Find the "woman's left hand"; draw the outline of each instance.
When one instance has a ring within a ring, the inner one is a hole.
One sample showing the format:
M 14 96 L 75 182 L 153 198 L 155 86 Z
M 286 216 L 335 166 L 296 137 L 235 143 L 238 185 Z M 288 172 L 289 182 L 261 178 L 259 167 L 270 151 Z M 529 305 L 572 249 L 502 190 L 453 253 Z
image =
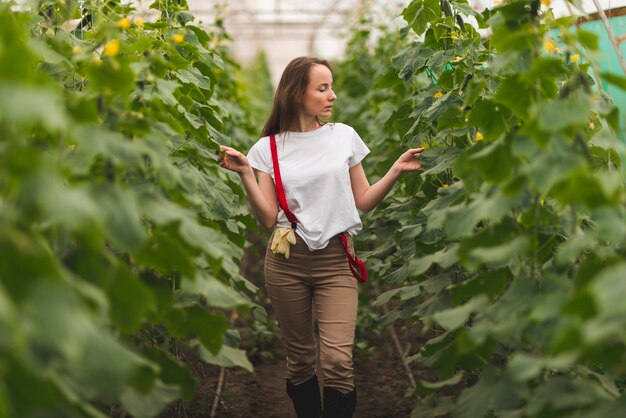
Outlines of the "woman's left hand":
M 398 158 L 394 164 L 395 168 L 401 172 L 416 171 L 421 168 L 421 163 L 419 159 L 420 155 L 426 148 L 413 148 L 415 149 L 410 149 L 405 152 Z

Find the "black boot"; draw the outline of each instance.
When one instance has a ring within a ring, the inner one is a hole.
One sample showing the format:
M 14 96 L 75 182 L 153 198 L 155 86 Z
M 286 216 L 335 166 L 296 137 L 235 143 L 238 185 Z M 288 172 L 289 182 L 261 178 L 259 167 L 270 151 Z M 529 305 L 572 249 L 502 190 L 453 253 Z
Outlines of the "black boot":
M 293 403 L 298 418 L 320 418 L 322 413 L 321 408 L 321 398 L 317 376 L 315 374 L 312 378 L 298 385 L 294 385 L 287 379 L 287 392 Z
M 323 418 L 351 418 L 356 408 L 357 397 L 355 389 L 350 392 L 345 394 L 333 388 L 324 388 L 324 411 Z

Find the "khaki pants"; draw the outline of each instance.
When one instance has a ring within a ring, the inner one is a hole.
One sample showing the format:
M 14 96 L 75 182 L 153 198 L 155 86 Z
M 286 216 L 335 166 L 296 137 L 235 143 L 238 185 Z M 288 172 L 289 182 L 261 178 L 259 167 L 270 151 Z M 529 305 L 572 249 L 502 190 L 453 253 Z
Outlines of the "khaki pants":
M 276 313 L 287 356 L 287 378 L 296 385 L 304 382 L 316 373 L 316 343 L 314 333 L 314 309 L 319 331 L 319 356 L 322 375 L 325 387 L 331 387 L 345 393 L 354 390 L 352 352 L 358 303 L 358 283 L 351 273 L 342 243 L 338 237 L 334 237 L 326 248 L 311 252 L 301 238 L 296 234 L 297 243 L 291 248 L 290 259 L 285 259 L 284 255 L 272 253 L 268 246 L 265 258 L 265 282 L 274 309 Z

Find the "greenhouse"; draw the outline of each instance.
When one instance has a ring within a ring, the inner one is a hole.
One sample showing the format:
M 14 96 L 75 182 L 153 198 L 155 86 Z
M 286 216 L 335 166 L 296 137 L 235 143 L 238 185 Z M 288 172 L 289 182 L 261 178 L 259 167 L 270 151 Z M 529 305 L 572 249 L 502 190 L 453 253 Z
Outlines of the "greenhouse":
M 261 417 L 626 418 L 626 129 L 626 2 L 610 0 L 316 0 L 153 0 L 0 0 L 0 418 L 86 417 L 139 418 Z

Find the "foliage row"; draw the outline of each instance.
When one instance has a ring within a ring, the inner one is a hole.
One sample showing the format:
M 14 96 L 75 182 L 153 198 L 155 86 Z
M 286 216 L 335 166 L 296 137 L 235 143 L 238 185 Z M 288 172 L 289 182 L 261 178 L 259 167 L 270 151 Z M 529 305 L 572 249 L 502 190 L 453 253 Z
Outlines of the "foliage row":
M 624 87 L 624 77 L 601 73 L 594 61 L 598 55 L 596 35 L 575 27 L 571 18 L 557 20 L 539 1 L 512 0 L 478 14 L 464 1 L 414 0 L 402 11 L 406 26 L 399 31 L 385 26 L 375 31 L 367 14 L 354 32 L 345 61 L 338 64 L 338 90 L 342 93 L 339 119 L 360 120 L 359 129 L 378 155 L 368 161 L 368 171 L 380 176 L 405 146 L 425 146 L 422 174 L 407 177 L 392 202 L 369 218 L 370 232 L 362 244 L 370 246 L 368 264 L 384 282 L 385 291 L 375 303 L 388 306 L 388 313 L 380 319 L 383 325 L 400 320 L 408 327 L 423 327 L 432 336 L 426 345 L 407 360 L 431 366 L 439 380 L 417 382 L 415 417 L 582 417 L 623 416 L 626 405 L 623 382 L 626 377 L 626 212 L 618 111 L 601 89 L 600 78 Z M 493 32 L 483 39 L 476 26 Z
M 251 307 L 243 292 L 256 289 L 240 276 L 238 264 L 244 241 L 242 232 L 251 219 L 236 212 L 240 192 L 214 162 L 218 143 L 229 143 L 229 136 L 244 134 L 250 125 L 238 104 L 239 92 L 232 74 L 235 67 L 221 45 L 224 35 L 218 21 L 214 33 L 201 29 L 186 10 L 186 1 L 154 2 L 147 16 L 117 2 L 85 1 L 80 6 L 69 0 L 33 2 L 20 7 L 4 2 L 0 3 L 0 316 L 0 417 L 64 416 L 107 416 L 119 407 L 137 417 L 157 415 L 171 400 L 194 395 L 196 384 L 190 371 L 173 356 L 179 349 L 196 350 L 205 361 L 226 366 L 251 367 L 242 351 L 237 349 L 237 334 L 228 331 L 228 310 Z

